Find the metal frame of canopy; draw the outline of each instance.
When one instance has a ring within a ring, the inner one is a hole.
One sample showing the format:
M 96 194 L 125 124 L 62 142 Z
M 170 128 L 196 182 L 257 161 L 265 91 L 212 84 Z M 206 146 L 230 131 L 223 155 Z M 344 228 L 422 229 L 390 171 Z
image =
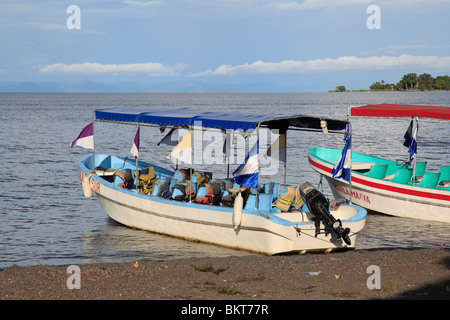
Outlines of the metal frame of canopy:
M 315 116 L 280 114 L 255 114 L 234 112 L 232 113 L 205 111 L 191 109 L 187 108 L 169 109 L 157 109 L 141 107 L 143 108 L 121 108 L 97 109 L 93 111 L 93 122 L 102 122 L 142 126 L 171 128 L 180 127 L 188 128 L 191 130 L 195 127 L 199 127 L 203 130 L 214 129 L 227 132 L 228 130 L 235 131 L 245 131 L 253 133 L 255 131 L 259 142 L 259 128 L 266 128 L 271 130 L 276 129 L 284 131 L 292 130 L 301 131 L 308 131 L 328 133 L 347 134 L 351 136 L 352 132 L 349 120 L 341 120 Z M 284 183 L 286 186 L 286 161 L 283 169 Z M 95 147 L 93 150 L 93 160 L 95 164 Z M 192 162 L 191 160 L 190 169 L 192 175 Z M 138 166 L 138 157 L 136 157 L 136 166 Z

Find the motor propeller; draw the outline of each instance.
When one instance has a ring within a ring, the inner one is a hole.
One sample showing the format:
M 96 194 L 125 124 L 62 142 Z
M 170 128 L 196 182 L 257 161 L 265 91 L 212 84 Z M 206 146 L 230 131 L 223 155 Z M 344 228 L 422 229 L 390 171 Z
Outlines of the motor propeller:
M 349 237 L 350 229 L 348 228 L 344 228 L 340 219 L 335 219 L 328 209 L 329 207 L 329 202 L 324 196 L 324 195 L 314 188 L 309 182 L 304 182 L 300 187 L 300 193 L 302 198 L 304 202 L 307 206 L 309 210 L 314 216 L 313 220 L 315 223 L 315 227 L 316 229 L 315 234 L 316 238 L 319 233 L 320 235 L 320 221 L 324 226 L 326 235 L 330 233 L 330 230 L 334 231 L 338 238 L 343 240 L 347 245 L 351 245 L 351 241 Z

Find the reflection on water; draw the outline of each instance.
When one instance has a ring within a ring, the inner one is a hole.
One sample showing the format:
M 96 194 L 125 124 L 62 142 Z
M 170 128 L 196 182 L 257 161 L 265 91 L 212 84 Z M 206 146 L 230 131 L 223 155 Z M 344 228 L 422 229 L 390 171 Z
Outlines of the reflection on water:
M 133 262 L 137 260 L 169 260 L 187 257 L 218 257 L 255 255 L 255 253 L 227 248 L 198 242 L 185 240 L 127 227 L 120 224 L 109 218 L 105 218 L 105 223 L 100 229 L 85 234 L 82 240 L 82 254 L 79 258 L 85 263 L 114 262 Z M 423 221 L 405 218 L 394 217 L 381 214 L 369 213 L 366 226 L 358 236 L 356 250 L 384 248 L 437 248 L 450 246 L 450 225 L 432 221 Z
M 396 217 L 370 212 L 368 215 L 366 225 L 360 234 L 357 242 L 356 249 L 389 248 L 419 248 L 446 247 L 450 246 L 450 224 L 437 222 L 405 218 Z
M 167 260 L 178 259 L 181 257 L 216 257 L 237 256 L 250 255 L 251 253 L 241 250 L 237 250 L 199 242 L 186 240 L 127 227 L 120 224 L 109 218 L 105 218 L 105 223 L 102 228 L 94 232 L 83 237 L 82 246 L 82 258 L 84 263 L 113 262 L 123 261 L 132 262 L 135 260 Z M 101 252 L 101 258 L 99 258 L 99 252 Z

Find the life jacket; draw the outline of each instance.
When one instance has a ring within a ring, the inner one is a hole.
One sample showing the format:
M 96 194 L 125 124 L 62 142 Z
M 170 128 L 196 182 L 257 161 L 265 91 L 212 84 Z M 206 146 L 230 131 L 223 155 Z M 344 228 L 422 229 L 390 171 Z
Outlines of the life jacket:
M 283 212 L 288 212 L 291 208 L 292 207 L 298 210 L 303 204 L 303 199 L 301 198 L 299 185 L 295 187 L 291 186 L 287 186 L 286 192 L 281 193 L 277 200 L 274 203 L 275 206 Z
M 293 205 L 295 209 L 299 210 L 300 208 L 303 204 L 303 197 L 302 199 L 300 191 L 300 187 L 298 184 L 296 187 L 295 199 Z
M 221 188 L 219 183 L 214 182 L 212 183 L 205 183 L 199 187 L 195 200 L 196 203 L 211 204 L 216 205 L 220 204 L 221 198 L 222 200 L 222 195 Z
M 191 199 L 192 200 L 196 197 L 195 191 L 192 185 L 191 180 L 187 180 L 185 189 L 186 199 L 187 201 Z
M 171 180 L 170 179 L 166 179 L 162 185 L 161 184 L 159 195 L 164 198 L 170 198 L 172 194 L 172 190 L 170 190 L 170 184 Z
M 186 190 L 185 192 L 186 187 L 185 185 L 180 183 L 176 183 L 172 188 L 172 193 L 171 195 L 172 199 L 179 201 L 184 201 L 186 198 Z
M 154 183 L 156 179 L 156 176 L 153 167 L 148 167 L 146 168 L 135 172 L 135 175 L 137 179 L 136 186 L 137 191 L 141 193 L 147 194 L 152 192 L 153 191 Z
M 241 188 L 233 188 L 227 189 L 228 194 L 222 197 L 221 202 L 222 205 L 228 207 L 233 207 L 234 205 L 235 198 L 236 198 L 239 192 L 241 192 L 241 195 L 243 199 L 243 207 L 245 207 L 247 201 L 251 193 L 251 192 L 250 188 L 245 187 Z
M 190 169 L 180 169 L 180 173 L 181 172 L 183 176 L 183 180 L 182 181 L 190 180 Z
M 118 186 L 128 189 L 131 189 L 133 185 L 134 181 L 133 177 L 131 173 L 131 169 L 125 169 L 125 172 L 116 172 L 115 175 L 121 178 L 124 182 L 119 184 Z
M 208 182 L 211 176 L 211 174 L 207 172 L 204 172 L 203 174 L 199 172 L 194 172 L 193 175 L 195 175 L 197 179 L 197 184 L 200 185 Z

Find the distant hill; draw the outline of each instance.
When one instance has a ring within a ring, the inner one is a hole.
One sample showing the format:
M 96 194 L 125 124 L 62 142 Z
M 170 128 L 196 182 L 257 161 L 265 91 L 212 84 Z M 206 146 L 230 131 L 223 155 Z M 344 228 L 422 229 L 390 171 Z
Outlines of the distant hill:
M 109 93 L 120 92 L 143 93 L 216 93 L 239 92 L 277 92 L 296 91 L 289 88 L 283 88 L 275 85 L 263 83 L 230 85 L 214 83 L 205 83 L 190 81 L 171 82 L 156 84 L 134 83 L 129 82 L 117 83 L 106 83 L 85 80 L 81 81 L 69 81 L 47 82 L 0 82 L 0 92 L 25 92 L 70 93 L 80 92 L 84 93 L 95 92 L 104 92 Z

